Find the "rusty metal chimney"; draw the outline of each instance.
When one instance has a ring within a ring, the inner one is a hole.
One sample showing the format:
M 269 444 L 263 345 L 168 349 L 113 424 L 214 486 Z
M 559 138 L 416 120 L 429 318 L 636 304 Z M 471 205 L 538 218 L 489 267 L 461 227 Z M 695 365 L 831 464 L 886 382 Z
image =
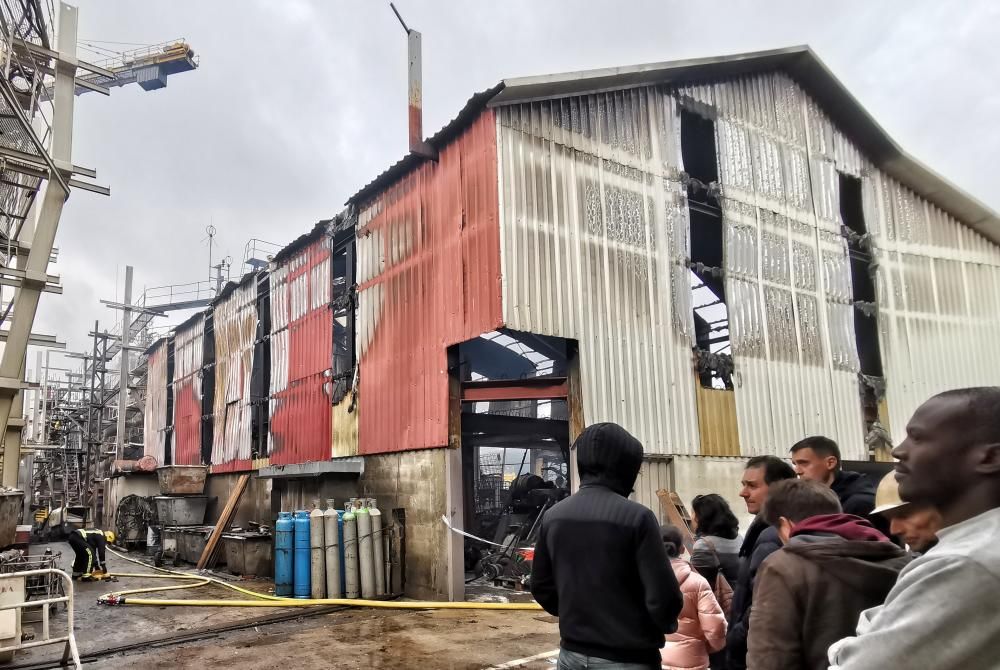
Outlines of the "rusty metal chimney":
M 390 2 L 390 6 L 408 36 L 408 107 L 409 149 L 410 153 L 434 160 L 438 158 L 438 152 L 424 140 L 422 126 L 422 78 L 421 33 L 408 27 L 393 3 Z

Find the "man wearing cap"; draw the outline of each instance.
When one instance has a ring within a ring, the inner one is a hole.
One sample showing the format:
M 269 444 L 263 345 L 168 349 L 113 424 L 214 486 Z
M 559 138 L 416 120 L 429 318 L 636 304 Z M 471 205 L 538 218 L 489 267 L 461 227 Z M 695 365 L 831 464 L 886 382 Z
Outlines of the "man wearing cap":
M 856 635 L 831 645 L 828 656 L 833 670 L 881 670 L 885 668 L 995 670 L 1000 654 L 1000 617 L 996 616 L 1000 595 L 1000 447 L 1000 387 L 978 387 L 949 391 L 936 395 L 919 407 L 906 426 L 906 439 L 892 451 L 901 500 L 934 507 L 941 515 L 942 528 L 938 532 L 938 544 L 904 568 L 883 606 L 862 611 Z
M 922 555 L 938 543 L 937 533 L 941 526 L 941 515 L 934 507 L 924 504 L 903 502 L 899 495 L 898 486 L 894 472 L 890 472 L 881 481 L 876 491 L 875 508 L 870 515 L 874 517 L 879 516 L 888 521 L 891 534 L 904 542 L 914 556 Z

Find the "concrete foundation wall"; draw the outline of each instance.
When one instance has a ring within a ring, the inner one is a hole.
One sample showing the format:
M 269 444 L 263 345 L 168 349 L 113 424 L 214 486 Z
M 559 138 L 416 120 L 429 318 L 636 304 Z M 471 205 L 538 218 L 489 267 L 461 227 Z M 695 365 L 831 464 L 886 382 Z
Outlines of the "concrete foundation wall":
M 714 493 L 721 495 L 729 504 L 745 531 L 753 517 L 747 513 L 744 501 L 739 497 L 740 483 L 747 458 L 676 456 L 672 462 L 674 487 L 689 510 L 691 502 L 696 495 Z
M 279 511 L 311 510 L 314 501 L 319 499 L 321 507 L 325 508 L 327 499 L 334 498 L 336 509 L 342 510 L 347 499 L 360 495 L 357 475 L 333 474 L 323 474 L 305 478 L 287 479 L 274 479 L 272 494 L 272 510 L 275 520 Z
M 448 568 L 449 532 L 441 520 L 448 507 L 448 458 L 452 449 L 430 449 L 365 457 L 365 469 L 360 481 L 360 495 L 375 498 L 386 522 L 391 522 L 393 510 L 401 509 L 405 510 L 405 559 L 404 592 L 406 596 L 421 599 L 445 600 L 449 598 L 449 572 Z

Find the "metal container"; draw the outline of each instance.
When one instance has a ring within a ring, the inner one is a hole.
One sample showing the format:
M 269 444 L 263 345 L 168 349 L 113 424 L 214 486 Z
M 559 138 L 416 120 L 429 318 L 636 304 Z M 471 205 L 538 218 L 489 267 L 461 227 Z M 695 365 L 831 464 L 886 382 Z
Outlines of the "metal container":
M 308 599 L 311 594 L 310 582 L 311 576 L 309 532 L 310 528 L 310 522 L 309 513 L 303 510 L 295 511 L 294 519 L 293 546 L 293 592 L 295 598 Z
M 160 491 L 162 495 L 203 495 L 208 472 L 207 466 L 179 465 L 161 467 L 156 470 L 160 485 Z
M 170 526 L 181 526 L 200 525 L 204 523 L 208 499 L 206 495 L 180 497 L 166 496 L 158 496 L 154 498 L 160 524 Z
M 358 563 L 358 525 L 357 518 L 354 514 L 354 503 L 348 501 L 344 508 L 344 526 L 342 536 L 344 544 L 344 593 L 349 598 L 356 598 L 361 595 L 360 591 L 361 585 L 360 567 Z
M 313 508 L 310 514 L 310 555 L 311 577 L 311 598 L 316 599 L 322 599 L 326 597 L 326 577 L 324 535 L 324 513 L 319 504 L 319 499 L 313 502 Z
M 294 523 L 290 512 L 280 512 L 275 527 L 275 596 L 290 597 L 293 591 L 293 533 Z
M 164 557 L 174 558 L 178 558 L 180 553 L 179 550 L 180 543 L 179 538 L 181 533 L 179 529 L 175 528 L 163 528 L 161 534 L 162 550 Z
M 0 549 L 7 547 L 15 543 L 17 526 L 21 513 L 24 495 L 22 491 L 7 491 L 0 494 Z
M 273 564 L 271 538 L 270 534 L 254 533 L 235 533 L 223 535 L 227 568 L 231 573 L 247 576 L 265 576 L 271 574 Z
M 324 513 L 324 541 L 327 597 L 332 598 L 341 598 L 343 594 L 341 560 L 342 549 L 340 539 L 340 516 L 335 507 L 335 499 L 327 499 L 327 508 Z
M 180 557 L 187 562 L 196 564 L 200 559 L 205 549 L 209 537 L 214 529 L 212 526 L 199 526 L 185 528 L 181 530 Z

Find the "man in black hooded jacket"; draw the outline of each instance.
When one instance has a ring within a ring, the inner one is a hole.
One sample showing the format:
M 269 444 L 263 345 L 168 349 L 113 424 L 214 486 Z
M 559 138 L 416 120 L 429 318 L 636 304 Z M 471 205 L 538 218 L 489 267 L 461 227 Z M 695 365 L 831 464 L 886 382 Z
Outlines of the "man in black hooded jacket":
M 622 670 L 646 670 L 660 667 L 659 649 L 664 646 L 665 634 L 673 632 L 684 601 L 660 537 L 658 521 L 651 510 L 628 499 L 642 463 L 643 451 L 641 443 L 621 427 L 611 422 L 586 427 L 574 444 L 581 481 L 580 490 L 551 508 L 543 518 L 534 556 L 531 584 L 532 595 L 547 612 L 559 617 L 561 644 L 559 670 L 593 667 L 595 663 L 610 662 Z

